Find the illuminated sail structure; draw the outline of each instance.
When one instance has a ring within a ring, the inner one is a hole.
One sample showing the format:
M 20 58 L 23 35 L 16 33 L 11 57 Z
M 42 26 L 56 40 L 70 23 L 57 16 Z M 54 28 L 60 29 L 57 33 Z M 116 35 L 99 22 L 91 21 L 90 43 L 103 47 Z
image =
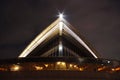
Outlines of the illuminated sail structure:
M 98 58 L 100 57 L 96 51 L 82 38 L 81 37 L 80 33 L 69 23 L 62 17 L 62 15 L 49 26 L 38 35 L 25 49 L 19 56 L 20 57 L 77 57 L 94 58 Z
M 120 80 L 120 61 L 114 60 L 100 59 L 100 57 L 96 51 L 81 37 L 80 33 L 61 16 L 49 26 L 34 39 L 25 49 L 19 56 L 19 58 L 14 59 L 0 60 L 0 80 L 26 80 L 34 80 L 34 79 L 38 80 L 42 79 L 43 80 L 81 80 L 102 80 Z

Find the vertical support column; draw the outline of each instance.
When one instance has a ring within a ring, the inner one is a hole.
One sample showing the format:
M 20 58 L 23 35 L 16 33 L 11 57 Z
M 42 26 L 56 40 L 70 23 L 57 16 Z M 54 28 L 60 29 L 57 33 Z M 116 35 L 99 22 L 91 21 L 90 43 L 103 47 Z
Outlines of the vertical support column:
M 62 35 L 63 25 L 64 25 L 62 21 L 60 21 L 59 24 L 59 57 L 62 57 L 63 55 L 63 48 L 62 39 Z
M 63 46 L 61 41 L 59 41 L 59 57 L 62 57 L 63 55 Z

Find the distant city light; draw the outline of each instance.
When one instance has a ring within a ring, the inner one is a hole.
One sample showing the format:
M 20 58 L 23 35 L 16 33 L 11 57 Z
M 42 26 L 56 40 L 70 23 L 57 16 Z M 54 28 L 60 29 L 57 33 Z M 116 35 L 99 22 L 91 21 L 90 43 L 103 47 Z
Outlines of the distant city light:
M 118 68 L 113 68 L 110 70 L 115 71 L 120 71 L 120 67 L 116 67 Z
M 110 61 L 106 61 L 109 63 L 110 63 Z
M 48 64 L 45 64 L 45 67 L 48 67 Z
M 75 69 L 77 66 L 78 65 L 74 65 Z
M 70 64 L 70 68 L 71 67 L 74 65 Z
M 79 70 L 82 71 L 85 69 L 81 67 L 80 66 Z
M 62 62 L 57 62 L 57 66 L 58 65 Z
M 66 65 L 66 63 L 65 62 L 61 62 L 62 65 Z
M 44 68 L 40 66 L 35 66 L 36 70 L 42 70 Z
M 99 68 L 98 67 L 98 71 L 101 71 L 105 69 L 107 67 L 104 66 Z
M 18 71 L 20 68 L 20 66 L 18 65 L 14 65 L 11 67 L 11 71 Z

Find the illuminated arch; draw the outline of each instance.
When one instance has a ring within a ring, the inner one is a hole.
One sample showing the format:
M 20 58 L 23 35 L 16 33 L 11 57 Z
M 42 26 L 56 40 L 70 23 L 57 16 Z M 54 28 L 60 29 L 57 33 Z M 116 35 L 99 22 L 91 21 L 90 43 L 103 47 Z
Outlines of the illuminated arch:
M 55 21 L 43 31 L 31 42 L 19 56 L 20 57 L 25 57 L 29 55 L 32 51 L 44 41 L 49 38 L 57 34 L 59 34 L 59 36 L 62 36 L 63 34 L 63 32 L 65 32 L 70 35 L 78 42 L 79 42 L 79 44 L 83 46 L 88 52 L 89 50 L 89 52 L 94 58 L 98 58 L 99 57 L 95 51 L 95 50 L 88 46 L 90 45 L 86 44 L 86 42 L 82 39 L 81 38 L 78 34 L 76 34 L 71 24 L 68 23 L 65 19 L 60 17 L 61 18 L 59 18 Z

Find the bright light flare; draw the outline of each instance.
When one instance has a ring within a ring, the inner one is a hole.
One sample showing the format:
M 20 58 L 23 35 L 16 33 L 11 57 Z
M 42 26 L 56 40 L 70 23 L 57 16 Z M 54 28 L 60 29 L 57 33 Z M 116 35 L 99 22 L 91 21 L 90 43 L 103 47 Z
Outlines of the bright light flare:
M 61 12 L 59 15 L 60 20 L 61 18 L 62 20 L 64 16 Z

